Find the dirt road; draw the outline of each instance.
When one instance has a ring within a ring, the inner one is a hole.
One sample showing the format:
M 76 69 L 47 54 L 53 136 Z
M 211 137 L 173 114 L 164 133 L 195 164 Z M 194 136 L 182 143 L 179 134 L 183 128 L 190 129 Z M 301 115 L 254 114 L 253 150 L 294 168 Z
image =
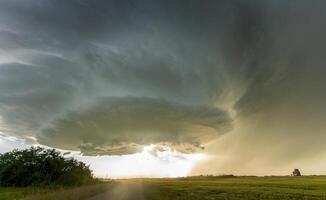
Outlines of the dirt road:
M 93 197 L 88 199 L 89 200 L 144 200 L 142 182 L 128 183 L 119 182 L 112 188 L 108 189 L 108 191 L 104 193 L 99 194 Z

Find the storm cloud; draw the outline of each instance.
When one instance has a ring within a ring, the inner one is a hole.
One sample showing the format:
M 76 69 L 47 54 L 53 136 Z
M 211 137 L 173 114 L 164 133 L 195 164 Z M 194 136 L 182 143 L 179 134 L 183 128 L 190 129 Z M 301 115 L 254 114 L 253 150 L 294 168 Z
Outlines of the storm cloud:
M 63 148 L 77 150 L 81 149 L 85 154 L 99 154 L 114 155 L 130 153 L 134 153 L 143 149 L 143 146 L 150 144 L 158 144 L 171 147 L 182 152 L 191 153 L 202 148 L 201 144 L 206 143 L 220 135 L 227 132 L 231 129 L 230 119 L 226 113 L 216 108 L 187 106 L 175 104 L 160 100 L 145 98 L 130 98 L 126 97 L 112 98 L 103 98 L 85 110 L 79 110 L 74 113 L 69 113 L 65 118 L 56 121 L 53 128 L 48 128 L 42 131 L 42 134 L 39 139 L 40 143 Z
M 151 144 L 163 144 L 188 153 L 204 149 L 205 144 L 211 144 L 206 152 L 226 154 L 233 158 L 220 166 L 228 166 L 232 163 L 242 163 L 244 159 L 253 159 L 260 156 L 257 152 L 265 147 L 265 140 L 280 146 L 270 149 L 268 157 L 272 160 L 276 156 L 296 159 L 291 154 L 280 156 L 278 150 L 286 147 L 300 151 L 304 158 L 310 155 L 304 153 L 307 148 L 297 148 L 299 141 L 309 138 L 323 137 L 325 114 L 325 46 L 325 1 L 235 1 L 101 1 L 79 0 L 66 1 L 48 0 L 5 0 L 0 2 L 0 131 L 7 135 L 29 140 L 34 137 L 37 143 L 64 149 L 79 150 L 88 155 L 107 154 L 126 154 L 139 152 L 142 147 Z M 322 144 L 311 138 L 315 151 L 321 150 Z M 256 146 L 256 151 L 245 150 Z

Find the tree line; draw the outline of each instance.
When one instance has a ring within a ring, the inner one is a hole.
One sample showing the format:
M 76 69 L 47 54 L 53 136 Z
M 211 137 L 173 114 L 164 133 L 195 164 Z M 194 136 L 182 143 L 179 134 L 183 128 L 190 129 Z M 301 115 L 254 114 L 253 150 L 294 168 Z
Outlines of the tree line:
M 88 184 L 96 181 L 93 176 L 91 171 L 85 163 L 78 161 L 73 158 L 64 158 L 61 153 L 53 149 L 46 149 L 39 147 L 30 147 L 32 148 L 21 150 L 15 150 L 6 153 L 0 154 L 0 186 L 19 186 L 42 185 L 77 185 Z

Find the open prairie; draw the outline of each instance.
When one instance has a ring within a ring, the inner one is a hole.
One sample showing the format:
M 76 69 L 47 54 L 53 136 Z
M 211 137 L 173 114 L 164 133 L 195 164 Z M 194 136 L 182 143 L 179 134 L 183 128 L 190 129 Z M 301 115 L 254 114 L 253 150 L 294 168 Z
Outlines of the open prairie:
M 11 200 L 15 199 L 34 200 L 47 200 L 51 199 L 70 200 L 78 199 L 93 200 L 159 200 L 253 200 L 322 200 L 326 199 L 326 176 L 306 176 L 304 177 L 232 177 L 228 178 L 222 177 L 197 177 L 173 179 L 134 179 L 116 180 L 110 183 L 90 186 L 85 186 L 74 188 L 44 188 L 40 189 L 34 188 L 0 188 L 0 200 Z

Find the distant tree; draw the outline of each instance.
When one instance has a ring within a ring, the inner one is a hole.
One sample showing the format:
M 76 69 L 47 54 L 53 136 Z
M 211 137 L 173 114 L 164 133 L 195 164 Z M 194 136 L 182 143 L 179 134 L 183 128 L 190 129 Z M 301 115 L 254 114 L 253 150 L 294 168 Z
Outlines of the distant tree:
M 301 171 L 300 173 L 299 169 L 294 169 L 293 173 L 292 171 L 292 176 L 301 176 Z
M 66 159 L 59 152 L 54 149 L 46 149 L 39 147 L 33 147 L 23 150 L 14 150 L 0 155 L 0 186 L 18 186 L 41 185 L 51 185 L 55 184 L 64 185 L 79 185 L 89 183 L 94 181 L 92 174 L 92 172 L 87 165 L 72 158 Z

